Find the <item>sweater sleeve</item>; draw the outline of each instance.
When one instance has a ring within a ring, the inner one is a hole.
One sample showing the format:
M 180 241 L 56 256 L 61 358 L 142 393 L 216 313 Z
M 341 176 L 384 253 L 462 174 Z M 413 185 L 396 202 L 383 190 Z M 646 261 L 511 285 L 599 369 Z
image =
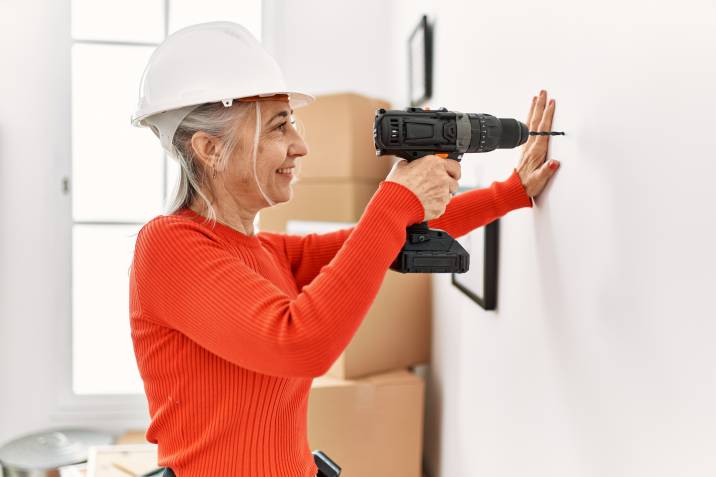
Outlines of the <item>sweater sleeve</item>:
M 444 214 L 436 219 L 429 221 L 430 228 L 445 230 L 454 238 L 460 237 L 479 227 L 487 224 L 503 216 L 512 210 L 524 207 L 532 207 L 532 200 L 527 194 L 516 170 L 514 168 L 512 173 L 507 180 L 500 182 L 493 182 L 489 188 L 477 189 L 456 195 L 449 203 Z
M 312 233 L 304 236 L 294 235 L 283 235 L 279 238 L 283 241 L 284 252 L 290 265 L 291 270 L 299 290 L 315 279 L 321 268 L 331 261 L 353 231 L 355 227 L 351 227 L 327 233 L 320 234 Z
M 137 237 L 133 267 L 143 317 L 179 331 L 209 351 L 237 365 L 265 374 L 288 377 L 316 377 L 324 374 L 343 351 L 355 333 L 378 292 L 386 271 L 404 243 L 406 226 L 422 220 L 424 211 L 419 199 L 407 188 L 394 182 L 382 181 L 357 225 L 333 258 L 295 298 L 291 298 L 232 253 L 210 232 L 195 222 L 168 217 L 156 219 L 145 226 Z

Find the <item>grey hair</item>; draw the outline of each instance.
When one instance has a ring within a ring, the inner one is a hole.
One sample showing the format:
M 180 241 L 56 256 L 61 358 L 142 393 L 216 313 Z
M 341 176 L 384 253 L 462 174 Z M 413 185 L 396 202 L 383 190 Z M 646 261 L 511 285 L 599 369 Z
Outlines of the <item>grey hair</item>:
M 236 126 L 249 117 L 248 113 L 255 108 L 259 108 L 258 102 L 253 103 L 234 101 L 231 107 L 226 107 L 220 102 L 203 104 L 190 111 L 177 128 L 172 140 L 170 153 L 180 164 L 180 177 L 174 187 L 171 199 L 166 207 L 167 213 L 172 214 L 184 207 L 189 207 L 197 197 L 203 201 L 206 211 L 207 221 L 217 222 L 217 215 L 211 201 L 204 192 L 209 188 L 208 176 L 214 172 L 200 164 L 191 145 L 191 139 L 196 132 L 202 131 L 218 138 L 222 144 L 221 153 L 214 170 L 221 172 L 227 169 L 229 159 L 238 146 L 247 146 L 241 143 L 239 135 L 240 128 Z M 258 134 L 254 135 L 253 154 L 257 152 Z M 256 128 L 257 134 L 260 125 L 257 121 Z

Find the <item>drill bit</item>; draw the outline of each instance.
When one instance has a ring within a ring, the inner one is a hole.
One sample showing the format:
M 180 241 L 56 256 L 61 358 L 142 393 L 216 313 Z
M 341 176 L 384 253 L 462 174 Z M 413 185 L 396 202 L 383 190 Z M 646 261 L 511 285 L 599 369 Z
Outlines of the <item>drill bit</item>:
M 548 132 L 539 132 L 531 131 L 530 130 L 529 135 L 534 136 L 548 136 L 565 135 L 565 133 L 563 132 L 556 132 L 552 131 Z

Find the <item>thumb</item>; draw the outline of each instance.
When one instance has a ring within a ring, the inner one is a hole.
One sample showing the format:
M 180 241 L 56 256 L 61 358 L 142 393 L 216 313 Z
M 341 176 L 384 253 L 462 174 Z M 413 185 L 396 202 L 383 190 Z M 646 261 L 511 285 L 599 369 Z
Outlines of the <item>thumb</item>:
M 404 159 L 400 159 L 393 163 L 393 164 L 391 169 L 394 170 L 400 169 L 405 167 L 407 163 L 408 162 Z
M 559 167 L 560 165 L 559 161 L 552 159 L 547 161 L 539 168 L 539 172 L 541 176 L 549 177 L 553 175 Z
M 554 160 L 548 160 L 539 166 L 534 172 L 535 179 L 535 183 L 538 184 L 538 191 L 535 196 L 539 194 L 546 185 L 546 184 L 559 167 L 559 162 Z

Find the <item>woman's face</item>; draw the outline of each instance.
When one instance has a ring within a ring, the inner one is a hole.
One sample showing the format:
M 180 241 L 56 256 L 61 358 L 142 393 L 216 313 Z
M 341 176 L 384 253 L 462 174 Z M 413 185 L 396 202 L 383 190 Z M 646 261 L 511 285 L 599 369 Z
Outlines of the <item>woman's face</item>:
M 287 101 L 264 98 L 254 105 L 261 108 L 261 125 L 256 162 L 256 178 L 254 178 L 253 163 L 251 156 L 251 148 L 254 141 L 256 112 L 251 108 L 241 126 L 244 136 L 242 141 L 243 147 L 239 147 L 229 162 L 228 170 L 223 179 L 224 186 L 241 206 L 257 210 L 271 205 L 264 198 L 256 183 L 258 181 L 264 194 L 275 204 L 289 201 L 292 196 L 292 184 L 296 172 L 295 168 L 298 158 L 308 153 L 307 146 L 293 125 L 292 109 Z

